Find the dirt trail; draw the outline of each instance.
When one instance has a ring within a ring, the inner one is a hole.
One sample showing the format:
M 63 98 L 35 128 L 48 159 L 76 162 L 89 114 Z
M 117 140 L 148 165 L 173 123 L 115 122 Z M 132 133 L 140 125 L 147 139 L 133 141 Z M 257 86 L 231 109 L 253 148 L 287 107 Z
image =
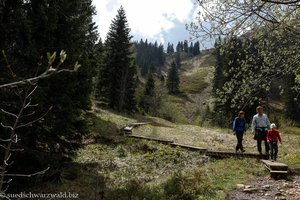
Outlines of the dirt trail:
M 245 185 L 241 184 L 237 184 L 237 189 L 229 193 L 227 197 L 228 200 L 272 200 L 276 199 L 281 200 L 300 200 L 300 169 L 299 172 L 290 177 L 288 180 L 275 180 L 268 177 L 260 177 Z

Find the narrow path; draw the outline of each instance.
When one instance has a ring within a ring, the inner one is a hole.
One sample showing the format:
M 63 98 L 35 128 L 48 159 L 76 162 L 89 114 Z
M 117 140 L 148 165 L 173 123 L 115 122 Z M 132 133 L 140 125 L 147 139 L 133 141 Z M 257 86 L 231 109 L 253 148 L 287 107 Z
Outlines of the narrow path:
M 260 177 L 245 185 L 243 184 L 238 184 L 236 189 L 230 192 L 227 196 L 227 200 L 277 200 L 275 199 L 282 200 L 300 200 L 300 173 L 296 173 L 289 178 L 291 179 L 285 180 L 275 180 L 269 177 Z

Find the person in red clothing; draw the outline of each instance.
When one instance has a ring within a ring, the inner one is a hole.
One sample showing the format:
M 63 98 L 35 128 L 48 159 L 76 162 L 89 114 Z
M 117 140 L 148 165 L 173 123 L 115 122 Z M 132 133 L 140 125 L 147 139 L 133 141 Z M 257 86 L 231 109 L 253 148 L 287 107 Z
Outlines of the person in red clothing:
M 271 152 L 271 160 L 275 160 L 276 162 L 278 151 L 278 141 L 282 144 L 281 138 L 279 132 L 276 128 L 276 126 L 273 122 L 270 126 L 271 130 L 268 131 L 267 136 L 267 141 L 269 144 Z

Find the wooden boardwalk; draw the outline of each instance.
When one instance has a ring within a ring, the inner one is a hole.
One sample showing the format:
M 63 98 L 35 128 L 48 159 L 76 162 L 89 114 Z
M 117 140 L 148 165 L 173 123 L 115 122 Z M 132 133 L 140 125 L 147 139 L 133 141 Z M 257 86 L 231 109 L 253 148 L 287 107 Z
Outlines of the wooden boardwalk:
M 273 178 L 286 178 L 286 177 L 288 173 L 288 167 L 286 164 L 278 162 L 267 160 L 269 156 L 267 155 L 262 155 L 255 153 L 240 153 L 221 151 L 215 151 L 200 147 L 189 145 L 184 144 L 176 143 L 172 140 L 165 139 L 161 138 L 156 138 L 144 136 L 136 135 L 132 135 L 132 129 L 138 126 L 149 124 L 149 122 L 143 122 L 139 123 L 133 123 L 130 125 L 123 128 L 124 133 L 130 133 L 125 135 L 130 138 L 148 140 L 155 141 L 164 144 L 169 145 L 172 147 L 178 147 L 191 150 L 196 151 L 205 155 L 216 158 L 227 158 L 231 157 L 244 158 L 251 158 L 262 159 L 261 161 L 268 170 Z
M 168 145 L 173 143 L 173 141 L 171 140 L 162 139 L 158 138 L 154 138 L 142 136 L 134 135 L 128 135 L 128 137 L 138 139 L 150 140 L 158 142 L 164 144 L 168 144 Z
M 233 152 L 217 151 L 213 151 L 206 148 L 205 148 L 194 146 L 184 144 L 176 143 L 174 141 L 166 139 L 149 137 L 145 136 L 135 135 L 128 135 L 128 137 L 138 139 L 150 140 L 165 144 L 169 145 L 173 147 L 179 147 L 187 149 L 194 151 L 196 151 L 205 155 L 216 158 L 223 158 L 236 157 L 240 158 L 244 157 L 246 158 L 250 158 L 263 159 L 261 158 L 267 159 L 267 155 L 261 155 L 254 153 L 237 153 Z
M 286 178 L 286 177 L 288 173 L 288 165 L 287 165 L 283 163 L 278 162 L 269 160 L 261 160 L 261 161 L 269 172 L 270 172 L 271 176 L 272 177 L 277 179 L 278 178 Z
M 132 123 L 123 127 L 123 133 L 126 134 L 131 134 L 134 128 L 136 128 L 143 125 L 151 124 L 151 122 L 135 122 L 137 123 Z

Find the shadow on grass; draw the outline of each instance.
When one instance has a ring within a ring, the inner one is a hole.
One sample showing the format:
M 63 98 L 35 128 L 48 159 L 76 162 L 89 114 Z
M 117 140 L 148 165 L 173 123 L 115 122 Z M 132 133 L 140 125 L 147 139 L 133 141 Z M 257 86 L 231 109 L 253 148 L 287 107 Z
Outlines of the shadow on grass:
M 104 120 L 97 116 L 93 113 L 87 113 L 86 116 L 89 122 L 88 125 L 90 132 L 88 135 L 83 138 L 83 144 L 93 144 L 97 143 L 110 144 L 114 144 L 122 142 L 124 140 L 122 134 L 122 132 L 114 122 Z

